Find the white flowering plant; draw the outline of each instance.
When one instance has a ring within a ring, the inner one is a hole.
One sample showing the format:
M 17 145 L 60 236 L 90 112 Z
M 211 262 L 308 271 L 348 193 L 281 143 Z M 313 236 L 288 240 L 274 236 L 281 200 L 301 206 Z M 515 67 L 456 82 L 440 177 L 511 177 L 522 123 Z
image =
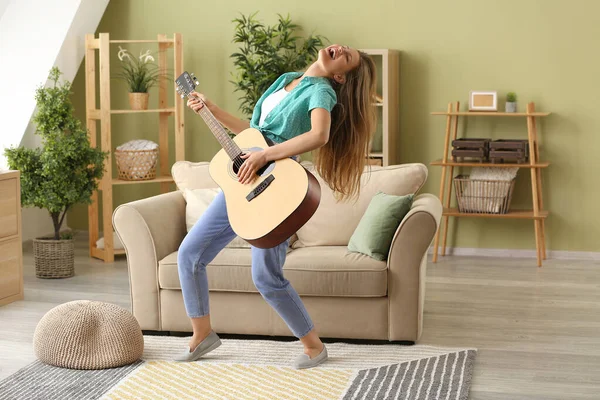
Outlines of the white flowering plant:
M 129 92 L 134 93 L 147 93 L 149 89 L 157 83 L 160 76 L 160 71 L 157 65 L 153 63 L 155 60 L 148 49 L 145 53 L 140 52 L 140 57 L 133 57 L 128 51 L 119 46 L 118 57 L 122 64 L 122 72 L 118 76 L 126 81 L 129 88 Z

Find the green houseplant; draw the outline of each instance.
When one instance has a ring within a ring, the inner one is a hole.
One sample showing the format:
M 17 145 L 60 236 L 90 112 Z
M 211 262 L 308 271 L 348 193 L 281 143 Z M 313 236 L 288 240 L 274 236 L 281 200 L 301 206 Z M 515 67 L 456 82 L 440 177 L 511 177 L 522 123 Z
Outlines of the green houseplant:
M 23 206 L 33 206 L 48 210 L 54 226 L 54 233 L 52 237 L 37 238 L 33 240 L 36 275 L 41 278 L 60 278 L 72 276 L 74 272 L 73 241 L 70 234 L 61 234 L 61 228 L 68 210 L 76 203 L 90 203 L 92 192 L 98 188 L 98 181 L 104 175 L 104 160 L 108 154 L 92 147 L 89 141 L 87 131 L 73 114 L 73 106 L 70 99 L 70 82 L 58 83 L 61 72 L 55 67 L 50 70 L 49 78 L 54 84 L 48 87 L 37 87 L 35 97 L 38 110 L 33 118 L 36 128 L 36 133 L 42 137 L 42 144 L 40 148 L 31 149 L 22 147 L 5 149 L 5 153 L 10 168 L 21 171 L 21 197 Z
M 517 111 L 517 97 L 516 93 L 512 92 L 508 92 L 506 98 L 505 112 L 511 112 L 513 113 Z
M 237 52 L 231 54 L 236 70 L 233 82 L 236 91 L 242 92 L 240 109 L 246 116 L 251 116 L 255 105 L 264 91 L 283 73 L 302 70 L 317 58 L 318 52 L 323 45 L 323 40 L 328 40 L 320 35 L 311 35 L 303 39 L 295 33 L 300 27 L 293 23 L 289 16 L 285 17 L 278 14 L 278 22 L 272 26 L 266 25 L 256 19 L 254 13 L 247 17 L 243 15 L 239 18 L 234 19 L 235 25 L 235 32 L 233 42 L 240 44 Z
M 157 83 L 161 74 L 157 65 L 153 63 L 154 59 L 148 50 L 144 53 L 140 52 L 140 57 L 132 57 L 127 50 L 119 46 L 118 58 L 121 62 L 122 70 L 117 76 L 126 81 L 129 89 L 129 99 L 130 107 L 135 110 L 143 110 L 148 109 L 149 89 Z

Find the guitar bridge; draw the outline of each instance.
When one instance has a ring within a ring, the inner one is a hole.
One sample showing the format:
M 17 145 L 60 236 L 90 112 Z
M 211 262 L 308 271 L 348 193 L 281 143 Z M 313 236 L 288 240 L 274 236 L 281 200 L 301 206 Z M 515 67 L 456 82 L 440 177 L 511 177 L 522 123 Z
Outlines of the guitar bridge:
M 273 175 L 271 174 L 262 182 L 249 193 L 246 197 L 247 201 L 249 202 L 251 201 L 262 193 L 274 180 L 275 179 Z

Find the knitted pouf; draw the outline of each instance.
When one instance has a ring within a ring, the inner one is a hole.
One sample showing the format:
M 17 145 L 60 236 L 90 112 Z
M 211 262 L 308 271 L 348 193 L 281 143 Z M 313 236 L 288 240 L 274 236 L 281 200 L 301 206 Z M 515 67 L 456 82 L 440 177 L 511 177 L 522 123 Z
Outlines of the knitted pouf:
M 142 331 L 135 317 L 128 310 L 113 304 L 95 301 L 80 300 L 62 304 L 50 310 L 39 322 L 34 333 L 34 350 L 36 355 L 42 362 L 60 367 L 79 369 L 100 369 L 116 367 L 130 364 L 136 361 L 142 356 L 144 344 Z

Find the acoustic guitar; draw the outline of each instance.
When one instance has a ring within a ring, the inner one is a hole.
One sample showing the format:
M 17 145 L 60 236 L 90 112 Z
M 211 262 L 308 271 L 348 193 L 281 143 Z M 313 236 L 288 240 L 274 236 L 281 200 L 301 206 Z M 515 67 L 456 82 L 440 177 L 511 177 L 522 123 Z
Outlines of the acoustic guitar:
M 245 152 L 262 150 L 270 145 L 260 131 L 250 128 L 238 133 L 233 140 L 207 107 L 202 107 L 198 112 L 210 129 L 222 148 L 212 159 L 209 166 L 209 172 L 212 178 L 222 190 L 225 196 L 229 221 L 234 232 L 253 246 L 260 248 L 269 248 L 274 247 L 288 239 L 310 219 L 319 205 L 321 194 L 321 188 L 316 178 L 298 162 L 290 158 L 269 162 L 257 172 L 257 178 L 250 184 L 243 184 L 238 181 L 237 173 L 244 161 L 241 157 Z M 199 83 L 193 74 L 186 71 L 176 79 L 176 89 L 182 98 L 191 97 Z

